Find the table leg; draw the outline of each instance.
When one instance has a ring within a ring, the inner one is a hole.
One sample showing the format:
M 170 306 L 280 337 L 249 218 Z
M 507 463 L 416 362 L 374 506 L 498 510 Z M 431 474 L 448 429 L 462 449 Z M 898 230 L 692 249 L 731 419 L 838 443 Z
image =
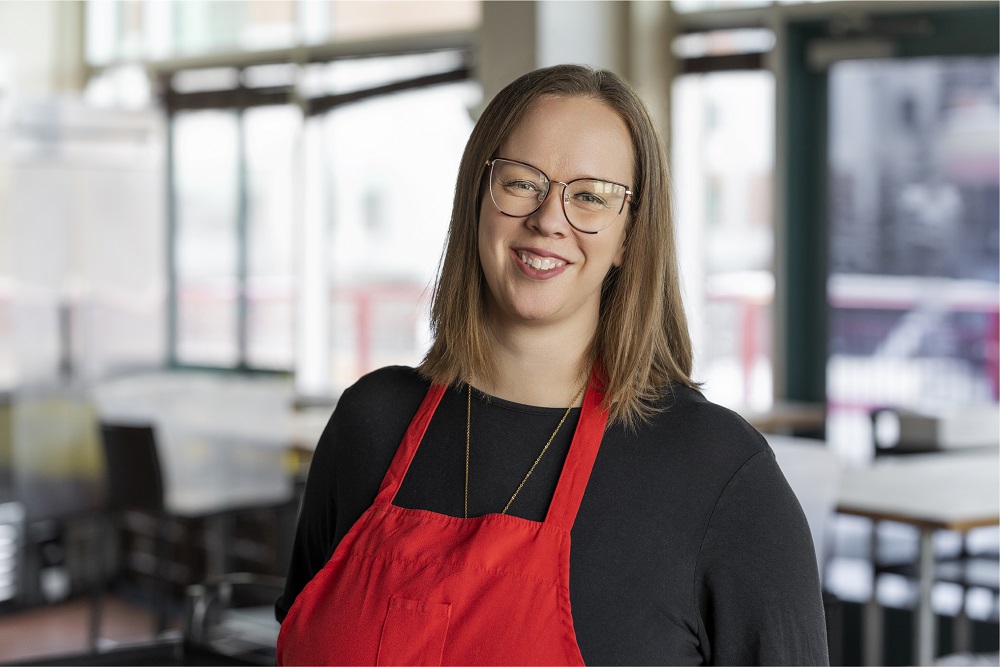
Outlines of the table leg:
M 935 657 L 937 640 L 936 625 L 931 598 L 935 572 L 935 565 L 933 537 L 934 531 L 929 528 L 922 528 L 920 534 L 918 573 L 918 594 L 917 605 L 914 611 L 914 651 L 915 665 L 932 665 Z
M 230 542 L 232 538 L 232 517 L 228 512 L 207 517 L 205 525 L 206 531 L 205 539 L 206 549 L 206 579 L 214 578 L 229 572 L 230 562 Z
M 875 666 L 883 664 L 883 613 L 878 601 L 877 591 L 878 577 L 877 568 L 878 546 L 878 521 L 872 521 L 869 550 L 872 569 L 871 594 L 863 609 L 862 654 L 862 665 Z
M 967 585 L 969 578 L 968 574 L 970 555 L 968 551 L 968 533 L 961 534 L 962 544 L 959 557 L 961 561 L 962 595 L 962 602 L 953 624 L 953 653 L 967 653 L 971 651 L 972 641 L 972 633 L 971 622 L 967 613 L 967 605 L 969 594 L 969 589 Z
M 953 651 L 957 653 L 967 653 L 971 651 L 972 643 L 971 639 L 972 633 L 971 622 L 967 614 L 965 607 L 965 599 L 968 595 L 968 591 L 963 591 L 963 600 L 962 607 L 959 612 L 954 621 L 953 642 Z

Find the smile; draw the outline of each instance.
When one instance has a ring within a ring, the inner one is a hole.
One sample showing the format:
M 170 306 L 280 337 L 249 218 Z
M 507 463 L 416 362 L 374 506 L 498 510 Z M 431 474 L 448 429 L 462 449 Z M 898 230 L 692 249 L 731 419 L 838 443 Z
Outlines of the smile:
M 564 260 L 550 257 L 542 257 L 520 250 L 515 253 L 522 263 L 531 268 L 542 271 L 547 271 L 565 266 L 568 263 Z

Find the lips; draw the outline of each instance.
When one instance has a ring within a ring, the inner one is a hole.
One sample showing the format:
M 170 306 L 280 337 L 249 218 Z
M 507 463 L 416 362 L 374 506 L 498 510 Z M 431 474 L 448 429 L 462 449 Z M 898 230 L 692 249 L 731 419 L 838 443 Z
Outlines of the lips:
M 534 280 L 549 280 L 561 274 L 571 263 L 564 258 L 551 252 L 536 248 L 512 248 L 511 253 L 515 263 L 523 275 Z
M 522 264 L 538 271 L 549 271 L 566 266 L 569 262 L 564 258 L 551 252 L 536 248 L 513 248 L 513 251 Z

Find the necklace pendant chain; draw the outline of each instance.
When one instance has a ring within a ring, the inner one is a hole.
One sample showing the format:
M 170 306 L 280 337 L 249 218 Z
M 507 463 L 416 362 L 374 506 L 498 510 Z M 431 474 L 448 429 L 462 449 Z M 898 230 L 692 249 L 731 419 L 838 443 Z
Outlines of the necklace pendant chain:
M 576 402 L 587 387 L 587 383 L 584 383 L 571 401 L 558 424 L 532 465 L 503 509 L 501 513 L 506 514 L 517 496 L 534 471 L 555 438 Z M 466 436 L 465 467 L 464 518 L 468 518 L 469 479 L 469 468 L 471 437 L 471 383 L 467 383 L 467 413 Z

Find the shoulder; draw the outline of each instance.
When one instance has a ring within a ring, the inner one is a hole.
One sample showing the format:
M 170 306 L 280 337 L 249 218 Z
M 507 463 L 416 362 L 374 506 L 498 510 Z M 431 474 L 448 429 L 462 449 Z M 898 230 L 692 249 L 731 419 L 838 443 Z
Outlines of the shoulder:
M 667 447 L 671 447 L 689 463 L 711 469 L 733 473 L 754 457 L 762 455 L 773 460 L 773 453 L 764 437 L 736 412 L 710 401 L 698 390 L 682 385 L 675 384 L 668 387 L 661 396 L 656 414 L 645 429 L 649 437 Z
M 414 368 L 403 366 L 391 366 L 378 369 L 363 376 L 343 392 L 317 446 L 316 453 L 320 457 L 333 455 L 334 451 L 339 451 L 341 456 L 360 451 L 371 450 L 371 444 L 390 443 L 395 446 L 426 393 L 429 384 Z
M 394 413 L 405 412 L 408 405 L 412 404 L 415 411 L 429 387 L 429 382 L 421 376 L 416 369 L 406 366 L 387 366 L 371 372 L 363 376 L 344 391 L 337 404 L 337 413 L 349 413 L 352 417 L 360 419 L 381 419 L 388 410 Z
M 650 506 L 671 508 L 670 516 L 690 527 L 701 526 L 695 533 L 705 531 L 731 486 L 749 478 L 754 486 L 773 487 L 774 477 L 780 477 L 776 460 L 765 438 L 735 412 L 708 400 L 698 390 L 676 384 L 662 394 L 656 414 L 633 432 L 618 424 L 608 429 L 599 460 L 602 474 L 613 476 L 619 486 L 627 486 L 630 479 L 645 479 L 649 483 L 642 486 Z M 768 488 L 752 501 L 755 505 L 774 490 Z
M 709 401 L 697 390 L 681 385 L 673 385 L 662 394 L 656 405 L 657 412 L 633 431 L 620 424 L 611 425 L 606 433 L 592 478 L 595 488 L 609 488 L 609 497 L 627 496 L 633 502 L 656 508 L 662 521 L 674 522 L 670 529 L 687 531 L 695 542 L 690 545 L 695 550 L 729 486 L 739 480 L 749 477 L 759 480 L 777 471 L 777 464 L 766 440 L 737 413 Z
M 421 391 L 425 392 L 429 385 L 428 381 L 422 377 L 416 369 L 411 367 L 398 365 L 382 367 L 365 375 L 360 378 L 344 392 L 342 400 L 364 401 L 386 397 L 397 397 Z

